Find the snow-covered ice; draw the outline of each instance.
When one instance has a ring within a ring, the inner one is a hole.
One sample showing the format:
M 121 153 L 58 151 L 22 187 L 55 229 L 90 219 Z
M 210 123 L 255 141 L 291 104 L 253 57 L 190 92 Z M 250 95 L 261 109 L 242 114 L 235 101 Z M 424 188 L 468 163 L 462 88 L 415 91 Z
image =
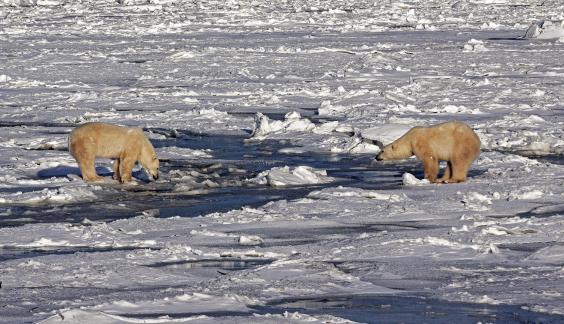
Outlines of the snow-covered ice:
M 278 167 L 262 172 L 252 179 L 249 179 L 249 183 L 266 184 L 273 187 L 277 187 L 293 185 L 300 185 L 315 184 L 331 182 L 332 178 L 327 176 L 327 172 L 324 170 L 318 170 L 305 166 L 299 166 L 292 168 L 286 166 L 282 167 Z
M 523 38 L 551 39 L 555 39 L 564 38 L 564 20 L 558 21 L 549 21 L 543 20 L 534 23 L 528 28 Z
M 0 0 L 0 323 L 140 323 L 302 323 L 397 322 L 493 322 L 562 322 L 564 318 L 564 163 L 563 2 L 490 0 L 381 2 L 367 1 L 282 1 L 56 0 Z M 112 161 L 99 159 L 96 170 L 106 180 L 91 186 L 82 182 L 77 164 L 67 151 L 67 134 L 76 126 L 91 120 L 144 128 L 161 160 L 161 178 L 150 183 L 139 167 L 134 169 L 135 183 L 126 187 L 111 179 Z M 467 183 L 430 185 L 423 177 L 422 164 L 414 159 L 383 164 L 374 160 L 381 144 L 389 144 L 413 127 L 438 123 L 455 119 L 470 124 L 482 141 L 482 154 L 472 166 Z

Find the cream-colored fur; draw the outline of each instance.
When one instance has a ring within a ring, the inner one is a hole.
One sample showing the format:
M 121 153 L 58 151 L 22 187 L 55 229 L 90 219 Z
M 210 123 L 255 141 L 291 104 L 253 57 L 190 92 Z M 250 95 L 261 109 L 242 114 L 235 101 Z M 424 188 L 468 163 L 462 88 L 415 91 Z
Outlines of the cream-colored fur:
M 103 178 L 97 175 L 95 170 L 94 163 L 96 157 L 115 159 L 114 164 L 114 179 L 119 180 L 123 183 L 131 181 L 132 175 L 131 175 L 134 164 L 137 160 L 153 179 L 158 179 L 159 161 L 152 145 L 144 134 L 141 128 L 125 127 L 102 123 L 86 123 L 74 129 L 69 136 L 69 151 L 78 163 L 84 180 L 88 182 L 101 180 Z
M 398 160 L 407 158 L 414 155 L 423 162 L 425 178 L 432 183 L 450 183 L 465 182 L 468 170 L 471 164 L 480 154 L 480 140 L 474 131 L 467 125 L 461 122 L 452 121 L 428 127 L 415 127 L 410 130 L 400 138 L 383 148 L 382 152 L 377 156 L 376 160 Z M 439 161 L 447 161 L 447 166 L 442 178 L 437 179 L 439 168 Z

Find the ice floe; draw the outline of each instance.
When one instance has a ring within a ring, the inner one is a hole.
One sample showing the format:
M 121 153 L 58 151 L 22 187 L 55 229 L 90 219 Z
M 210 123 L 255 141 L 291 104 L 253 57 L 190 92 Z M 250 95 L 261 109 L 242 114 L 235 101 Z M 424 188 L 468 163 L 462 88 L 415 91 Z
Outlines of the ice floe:
M 410 129 L 415 125 L 397 124 L 384 124 L 382 125 L 368 128 L 361 130 L 361 137 L 372 140 L 376 142 L 380 142 L 384 145 L 388 145 L 402 136 Z
M 261 113 L 257 113 L 255 117 L 255 122 L 252 134 L 253 137 L 258 138 L 263 137 L 269 134 L 277 132 L 286 131 L 311 131 L 317 127 L 309 120 L 301 117 L 299 113 L 295 112 L 291 112 L 284 115 L 284 120 L 280 121 L 276 120 L 272 120 L 266 116 Z
M 541 20 L 531 24 L 523 37 L 529 39 L 555 39 L 564 38 L 564 20 L 559 21 Z
M 64 187 L 52 189 L 45 188 L 41 190 L 35 191 L 8 193 L 4 193 L 0 194 L 0 204 L 32 204 L 30 205 L 48 203 L 57 204 L 61 204 L 73 202 L 84 202 L 93 201 L 97 199 L 96 191 L 101 190 L 101 187 Z
M 413 174 L 409 173 L 404 173 L 402 176 L 402 181 L 405 186 L 418 186 L 430 184 L 429 180 L 427 179 L 417 179 Z
M 283 167 L 276 167 L 266 171 L 262 172 L 253 179 L 247 181 L 251 183 L 270 185 L 268 186 L 277 187 L 311 184 L 320 184 L 332 182 L 334 179 L 328 176 L 326 170 L 320 170 L 305 166 L 290 167 L 287 166 Z

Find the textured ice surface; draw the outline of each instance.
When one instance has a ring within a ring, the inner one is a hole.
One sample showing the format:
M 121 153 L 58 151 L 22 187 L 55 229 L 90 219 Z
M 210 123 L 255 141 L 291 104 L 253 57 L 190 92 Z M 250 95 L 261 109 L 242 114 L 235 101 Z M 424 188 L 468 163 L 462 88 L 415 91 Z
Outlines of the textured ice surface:
M 0 237 L 0 322 L 154 322 L 190 321 L 215 323 L 344 322 L 361 310 L 397 310 L 398 298 L 411 297 L 404 313 L 439 314 L 416 308 L 420 296 L 461 309 L 479 303 L 454 321 L 492 322 L 509 309 L 544 313 L 521 321 L 560 322 L 564 303 L 562 277 L 564 230 L 564 168 L 562 161 L 564 145 L 561 1 L 417 1 L 401 2 L 347 1 L 116 1 L 0 0 Z M 450 120 L 466 121 L 479 134 L 483 149 L 465 184 L 441 185 L 422 183 L 422 165 L 414 160 L 382 164 L 372 160 L 379 149 L 375 142 L 389 143 L 413 126 L 433 124 Z M 107 180 L 92 186 L 82 182 L 77 164 L 67 152 L 67 134 L 78 125 L 93 120 L 144 128 L 161 159 L 161 179 L 150 184 L 137 166 L 135 185 L 123 186 L 112 180 L 111 160 L 98 159 L 97 170 Z M 359 295 L 389 298 L 363 309 L 343 297 Z M 274 302 L 302 307 L 288 312 L 283 308 L 269 308 Z

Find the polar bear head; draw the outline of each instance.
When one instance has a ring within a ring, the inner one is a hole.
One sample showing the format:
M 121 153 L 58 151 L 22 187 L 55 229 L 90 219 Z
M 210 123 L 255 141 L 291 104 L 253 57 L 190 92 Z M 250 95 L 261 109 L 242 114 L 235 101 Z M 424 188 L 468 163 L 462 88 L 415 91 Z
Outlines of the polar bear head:
M 153 146 L 149 141 L 149 140 L 145 138 L 142 145 L 139 159 L 139 163 L 154 180 L 158 179 L 159 175 L 159 160 Z
M 392 143 L 386 146 L 380 146 L 381 152 L 377 155 L 376 160 L 380 161 L 395 160 L 399 160 L 408 158 L 414 155 L 412 141 L 415 132 L 413 128 L 404 135 Z

